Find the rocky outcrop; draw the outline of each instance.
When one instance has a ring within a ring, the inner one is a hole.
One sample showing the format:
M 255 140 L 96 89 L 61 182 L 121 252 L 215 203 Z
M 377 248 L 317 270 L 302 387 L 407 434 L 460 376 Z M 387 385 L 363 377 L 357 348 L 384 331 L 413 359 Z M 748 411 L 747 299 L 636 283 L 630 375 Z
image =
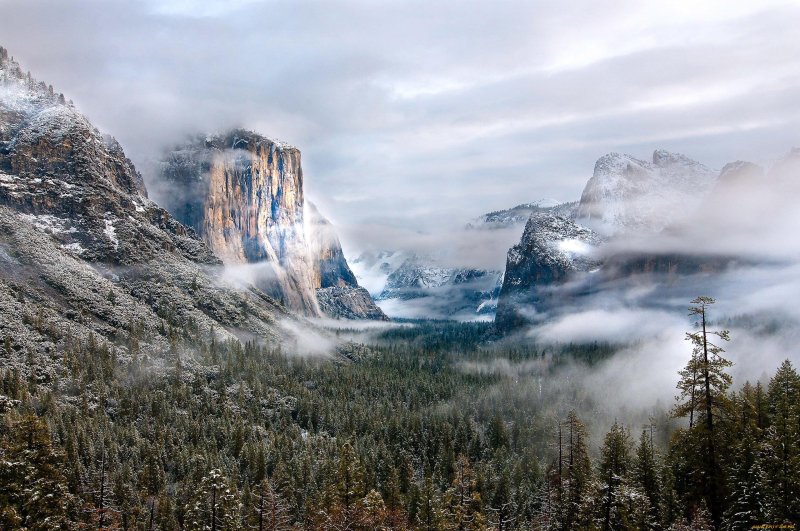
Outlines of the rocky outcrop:
M 399 266 L 389 272 L 384 286 L 377 299 L 381 301 L 395 300 L 404 301 L 415 301 L 410 307 L 426 309 L 419 316 L 435 318 L 450 318 L 469 319 L 478 316 L 493 314 L 502 280 L 502 272 L 471 268 L 447 267 L 437 265 L 436 260 L 412 254 L 406 257 Z
M 281 301 L 289 308 L 311 316 L 320 316 L 315 294 L 314 266 L 305 241 L 303 179 L 299 150 L 287 144 L 268 139 L 250 131 L 234 130 L 223 134 L 197 138 L 167 154 L 161 165 L 161 179 L 167 185 L 161 199 L 167 209 L 181 222 L 193 228 L 212 250 L 228 265 L 266 262 L 273 267 L 262 271 L 255 280 L 257 285 Z
M 532 320 L 535 314 L 547 310 L 552 304 L 561 302 L 566 293 L 563 289 L 556 295 L 554 288 L 562 286 L 580 274 L 592 274 L 600 268 L 598 248 L 603 239 L 590 229 L 579 225 L 571 220 L 546 211 L 532 214 L 527 223 L 520 242 L 509 250 L 503 283 L 499 298 L 495 322 L 499 330 L 506 331 L 516 328 Z
M 380 320 L 385 321 L 389 319 L 380 308 L 378 308 L 367 290 L 357 286 L 332 286 L 318 289 L 317 294 L 320 307 L 325 315 L 339 319 Z
M 467 229 L 498 229 L 516 226 L 524 226 L 532 214 L 542 212 L 549 212 L 568 219 L 574 218 L 579 205 L 578 201 L 565 203 L 552 199 L 546 199 L 533 202 L 521 204 L 511 208 L 487 213 L 467 224 Z
M 166 184 L 162 197 L 167 208 L 177 219 L 193 228 L 214 252 L 228 265 L 260 264 L 254 275 L 256 284 L 291 309 L 313 317 L 322 316 L 316 291 L 321 288 L 359 286 L 347 263 L 332 225 L 304 197 L 300 150 L 292 146 L 245 130 L 234 130 L 223 134 L 196 138 L 167 153 L 160 166 L 161 181 Z M 383 315 L 373 302 L 369 313 Z M 339 302 L 340 307 L 354 298 L 348 296 Z M 360 306 L 349 313 L 354 315 L 364 311 Z M 325 295 L 327 304 L 333 295 L 329 293 Z M 349 312 L 338 312 L 337 317 Z
M 358 287 L 358 283 L 346 260 L 339 240 L 333 225 L 323 216 L 312 202 L 306 202 L 306 237 L 314 269 L 314 283 L 319 288 L 342 287 Z
M 367 290 L 359 286 L 356 278 L 348 264 L 333 225 L 322 215 L 313 203 L 306 201 L 306 236 L 313 265 L 317 299 L 320 309 L 326 316 L 338 319 L 388 320 L 388 318 L 375 302 Z
M 724 241 L 732 229 L 741 234 L 749 233 L 772 204 L 780 204 L 773 189 L 791 189 L 784 184 L 792 179 L 773 177 L 781 172 L 781 161 L 768 174 L 756 165 L 740 161 L 726 165 L 719 174 L 682 155 L 656 150 L 651 162 L 613 153 L 599 159 L 575 213 L 575 221 L 545 213 L 532 213 L 520 243 L 510 250 L 496 317 L 497 328 L 508 331 L 536 319 L 536 314 L 567 308 L 571 300 L 609 287 L 637 283 L 664 288 L 666 293 L 692 281 L 721 273 L 736 265 L 755 263 L 747 250 Z M 570 246 L 590 252 L 562 253 L 563 248 Z

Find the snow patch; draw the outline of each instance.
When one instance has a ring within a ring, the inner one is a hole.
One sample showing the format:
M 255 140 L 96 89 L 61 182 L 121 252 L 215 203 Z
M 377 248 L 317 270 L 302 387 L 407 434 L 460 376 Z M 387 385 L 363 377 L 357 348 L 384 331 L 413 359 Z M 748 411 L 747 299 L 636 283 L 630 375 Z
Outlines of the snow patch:
M 104 233 L 109 240 L 114 246 L 115 250 L 119 248 L 119 242 L 118 238 L 116 234 L 116 230 L 113 224 L 112 220 L 106 218 L 105 223 Z
M 81 246 L 81 244 L 77 242 L 73 242 L 68 244 L 62 245 L 62 248 L 69 252 L 78 255 L 80 255 L 87 250 Z
M 571 255 L 578 254 L 588 254 L 591 250 L 591 246 L 582 240 L 574 239 L 566 239 L 558 242 L 557 246 L 560 251 Z
M 70 226 L 70 220 L 56 217 L 56 216 L 44 214 L 40 215 L 26 214 L 19 214 L 20 218 L 31 225 L 38 230 L 50 234 L 67 234 L 77 232 L 75 228 Z

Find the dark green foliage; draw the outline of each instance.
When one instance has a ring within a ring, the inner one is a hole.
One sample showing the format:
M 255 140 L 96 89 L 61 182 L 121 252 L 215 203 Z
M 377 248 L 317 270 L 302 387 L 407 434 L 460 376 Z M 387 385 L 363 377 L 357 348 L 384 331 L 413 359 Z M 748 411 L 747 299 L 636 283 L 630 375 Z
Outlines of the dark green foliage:
M 62 354 L 63 364 L 53 381 L 38 382 L 21 369 L 0 370 L 0 392 L 6 399 L 0 442 L 0 529 L 55 529 L 69 525 L 131 529 L 370 529 L 666 529 L 673 525 L 701 526 L 710 519 L 703 497 L 706 442 L 704 429 L 678 430 L 668 447 L 646 429 L 633 449 L 626 427 L 614 425 L 601 448 L 591 444 L 589 430 L 577 413 L 548 402 L 554 395 L 589 412 L 593 407 L 576 388 L 557 378 L 559 367 L 569 362 L 588 367 L 611 352 L 601 345 L 548 347 L 480 343 L 489 330 L 485 325 L 423 324 L 419 343 L 408 330 L 381 334 L 372 354 L 354 363 L 294 357 L 273 345 L 194 339 L 190 350 L 173 327 L 175 350 L 164 360 L 135 355 L 135 341 L 124 339 L 132 355 L 121 360 L 100 337 L 70 342 Z M 768 385 L 745 385 L 735 393 L 720 388 L 717 438 L 722 520 L 725 529 L 796 518 L 798 447 L 798 385 L 796 370 L 787 361 Z M 490 369 L 499 359 L 522 372 L 510 376 Z M 669 437 L 669 425 L 661 422 L 658 429 Z M 595 419 L 581 413 L 590 426 Z

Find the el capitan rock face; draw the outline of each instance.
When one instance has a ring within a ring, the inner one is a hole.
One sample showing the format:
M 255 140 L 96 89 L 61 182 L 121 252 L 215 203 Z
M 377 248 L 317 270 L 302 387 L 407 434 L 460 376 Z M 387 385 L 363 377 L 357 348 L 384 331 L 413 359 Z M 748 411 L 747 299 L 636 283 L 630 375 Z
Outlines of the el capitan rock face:
M 257 284 L 280 300 L 289 308 L 313 316 L 320 316 L 320 311 L 316 301 L 313 267 L 306 243 L 303 219 L 303 179 L 299 149 L 244 130 L 234 130 L 224 134 L 198 138 L 168 153 L 161 165 L 161 177 L 168 185 L 162 195 L 165 206 L 178 220 L 191 227 L 226 264 L 267 263 L 273 265 L 272 272 L 256 280 Z
M 160 166 L 160 177 L 167 185 L 162 195 L 167 208 L 178 219 L 191 227 L 226 264 L 252 264 L 269 265 L 267 272 L 256 277 L 256 284 L 291 308 L 314 318 L 323 315 L 318 303 L 317 289 L 332 287 L 359 287 L 348 266 L 332 226 L 316 209 L 305 202 L 300 151 L 296 147 L 238 128 L 223 134 L 196 138 L 166 154 Z

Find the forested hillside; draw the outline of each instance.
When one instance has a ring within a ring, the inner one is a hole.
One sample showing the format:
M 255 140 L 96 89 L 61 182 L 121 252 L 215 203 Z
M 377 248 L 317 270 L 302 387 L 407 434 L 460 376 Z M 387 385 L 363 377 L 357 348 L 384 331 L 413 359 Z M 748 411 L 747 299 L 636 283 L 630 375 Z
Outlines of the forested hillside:
M 195 339 L 192 361 L 175 353 L 166 365 L 139 354 L 124 362 L 101 339 L 69 342 L 54 379 L 37 378 L 37 371 L 3 370 L 0 401 L 3 414 L 0 461 L 0 528 L 5 529 L 539 529 L 712 529 L 715 520 L 722 529 L 748 529 L 754 524 L 796 522 L 800 514 L 800 376 L 788 361 L 762 383 L 729 382 L 723 358 L 713 356 L 707 365 L 700 356 L 687 354 L 687 370 L 680 376 L 680 399 L 673 411 L 654 416 L 651 427 L 612 425 L 601 446 L 592 444 L 588 426 L 598 425 L 579 383 L 559 376 L 562 364 L 595 364 L 610 353 L 604 346 L 550 348 L 491 346 L 482 341 L 488 325 L 439 322 L 390 330 L 371 336 L 372 354 L 352 363 L 323 358 L 302 358 L 282 346 Z M 530 369 L 526 376 L 468 370 L 469 364 L 489 360 L 525 362 Z M 713 431 L 709 432 L 707 405 L 712 410 Z M 710 394 L 705 396 L 706 368 Z

